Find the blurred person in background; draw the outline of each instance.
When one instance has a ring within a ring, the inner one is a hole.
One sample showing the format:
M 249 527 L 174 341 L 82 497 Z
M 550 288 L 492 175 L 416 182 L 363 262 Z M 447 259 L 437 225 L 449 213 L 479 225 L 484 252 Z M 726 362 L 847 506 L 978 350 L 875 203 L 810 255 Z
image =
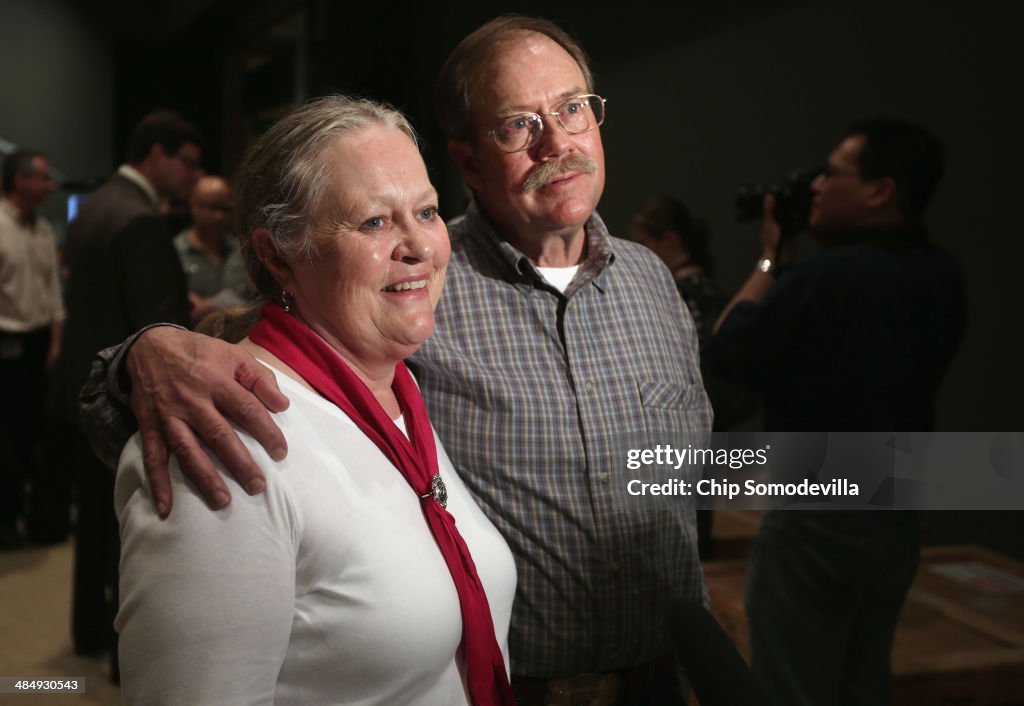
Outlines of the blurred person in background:
M 775 217 L 775 197 L 766 195 L 760 234 L 762 257 L 717 323 L 710 354 L 717 370 L 757 386 L 763 393 L 765 430 L 776 432 L 925 432 L 934 430 L 934 397 L 965 331 L 966 311 L 963 276 L 956 258 L 930 242 L 923 214 L 943 174 L 943 145 L 922 126 L 894 118 L 871 118 L 854 123 L 828 157 L 824 171 L 814 179 L 808 228 L 820 251 L 794 262 L 794 247 L 779 247 L 782 231 Z M 898 617 L 916 570 L 921 542 L 918 512 L 780 509 L 766 513 L 750 561 L 746 598 L 754 671 L 777 706 L 884 706 L 891 703 L 891 648 Z M 865 474 L 887 469 L 864 469 Z
M 60 370 L 67 393 L 64 412 L 72 424 L 71 448 L 78 515 L 74 575 L 72 634 L 76 654 L 95 654 L 114 647 L 113 617 L 116 605 L 117 529 L 112 503 L 113 477 L 94 455 L 80 427 L 77 409 L 77 394 L 88 375 L 96 351 L 117 342 L 146 324 L 164 321 L 187 325 L 190 321 L 185 277 L 159 206 L 161 197 L 187 199 L 201 172 L 202 136 L 195 126 L 173 112 L 157 111 L 142 119 L 129 137 L 126 162 L 102 185 L 89 195 L 68 231 L 66 262 L 69 273 L 67 294 L 68 312 Z
M 243 305 L 252 295 L 237 242 L 230 232 L 232 193 L 229 182 L 221 176 L 205 175 L 197 181 L 188 201 L 191 224 L 173 239 L 186 276 L 193 324 L 197 323 L 213 310 Z
M 55 189 L 48 158 L 41 151 L 17 150 L 4 159 L 2 169 L 3 195 L 0 199 L 0 391 L 0 549 L 18 548 L 24 544 L 25 485 L 39 479 L 44 401 L 46 392 L 46 372 L 53 367 L 60 353 L 64 312 L 56 243 L 52 226 L 38 211 Z

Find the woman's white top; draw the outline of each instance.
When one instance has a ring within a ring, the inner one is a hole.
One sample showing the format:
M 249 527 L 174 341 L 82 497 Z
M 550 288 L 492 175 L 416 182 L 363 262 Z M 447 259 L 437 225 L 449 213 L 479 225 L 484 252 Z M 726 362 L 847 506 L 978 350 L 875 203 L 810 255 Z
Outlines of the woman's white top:
M 400 473 L 348 417 L 332 404 L 275 370 L 278 383 L 292 404 L 275 418 L 288 441 L 288 458 L 278 464 L 249 435 L 242 440 L 266 476 L 266 491 L 251 498 L 231 480 L 232 504 L 214 513 L 172 461 L 173 510 L 166 521 L 156 517 L 143 467 L 140 438 L 133 437 L 121 455 L 114 502 L 121 532 L 120 609 L 114 624 L 119 633 L 123 696 L 126 704 L 377 704 L 467 705 L 463 659 L 456 656 L 462 632 L 459 600 L 449 571 L 428 527 L 417 496 Z M 508 668 L 507 635 L 516 579 L 514 563 L 507 544 L 471 498 L 435 435 L 440 472 L 448 491 L 448 507 L 470 551 L 487 594 L 498 641 Z

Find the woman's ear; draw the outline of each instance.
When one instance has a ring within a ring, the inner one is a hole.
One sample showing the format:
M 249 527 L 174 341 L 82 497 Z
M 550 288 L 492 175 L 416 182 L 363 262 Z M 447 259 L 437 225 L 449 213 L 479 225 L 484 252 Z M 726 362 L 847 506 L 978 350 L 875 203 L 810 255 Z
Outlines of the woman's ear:
M 290 266 L 280 254 L 271 234 L 266 228 L 257 228 L 252 235 L 252 245 L 254 254 L 267 270 L 282 290 L 291 290 L 293 274 Z

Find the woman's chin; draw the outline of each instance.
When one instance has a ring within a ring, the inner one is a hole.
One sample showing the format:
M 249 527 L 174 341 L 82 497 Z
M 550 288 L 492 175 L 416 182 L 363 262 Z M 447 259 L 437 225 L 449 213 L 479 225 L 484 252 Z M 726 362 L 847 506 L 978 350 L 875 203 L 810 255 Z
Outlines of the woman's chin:
M 389 338 L 388 343 L 388 347 L 395 352 L 396 359 L 404 359 L 414 354 L 429 337 L 433 334 L 434 328 L 432 319 L 427 325 L 426 323 L 401 332 L 402 333 Z

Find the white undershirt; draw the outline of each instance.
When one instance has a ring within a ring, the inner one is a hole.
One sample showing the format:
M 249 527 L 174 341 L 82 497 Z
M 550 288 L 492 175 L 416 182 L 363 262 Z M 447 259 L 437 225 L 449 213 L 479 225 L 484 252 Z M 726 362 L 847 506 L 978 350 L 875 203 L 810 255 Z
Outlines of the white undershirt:
M 547 282 L 564 294 L 569 285 L 579 269 L 580 265 L 576 265 L 568 267 L 544 267 L 536 266 L 536 270 L 540 273 Z

